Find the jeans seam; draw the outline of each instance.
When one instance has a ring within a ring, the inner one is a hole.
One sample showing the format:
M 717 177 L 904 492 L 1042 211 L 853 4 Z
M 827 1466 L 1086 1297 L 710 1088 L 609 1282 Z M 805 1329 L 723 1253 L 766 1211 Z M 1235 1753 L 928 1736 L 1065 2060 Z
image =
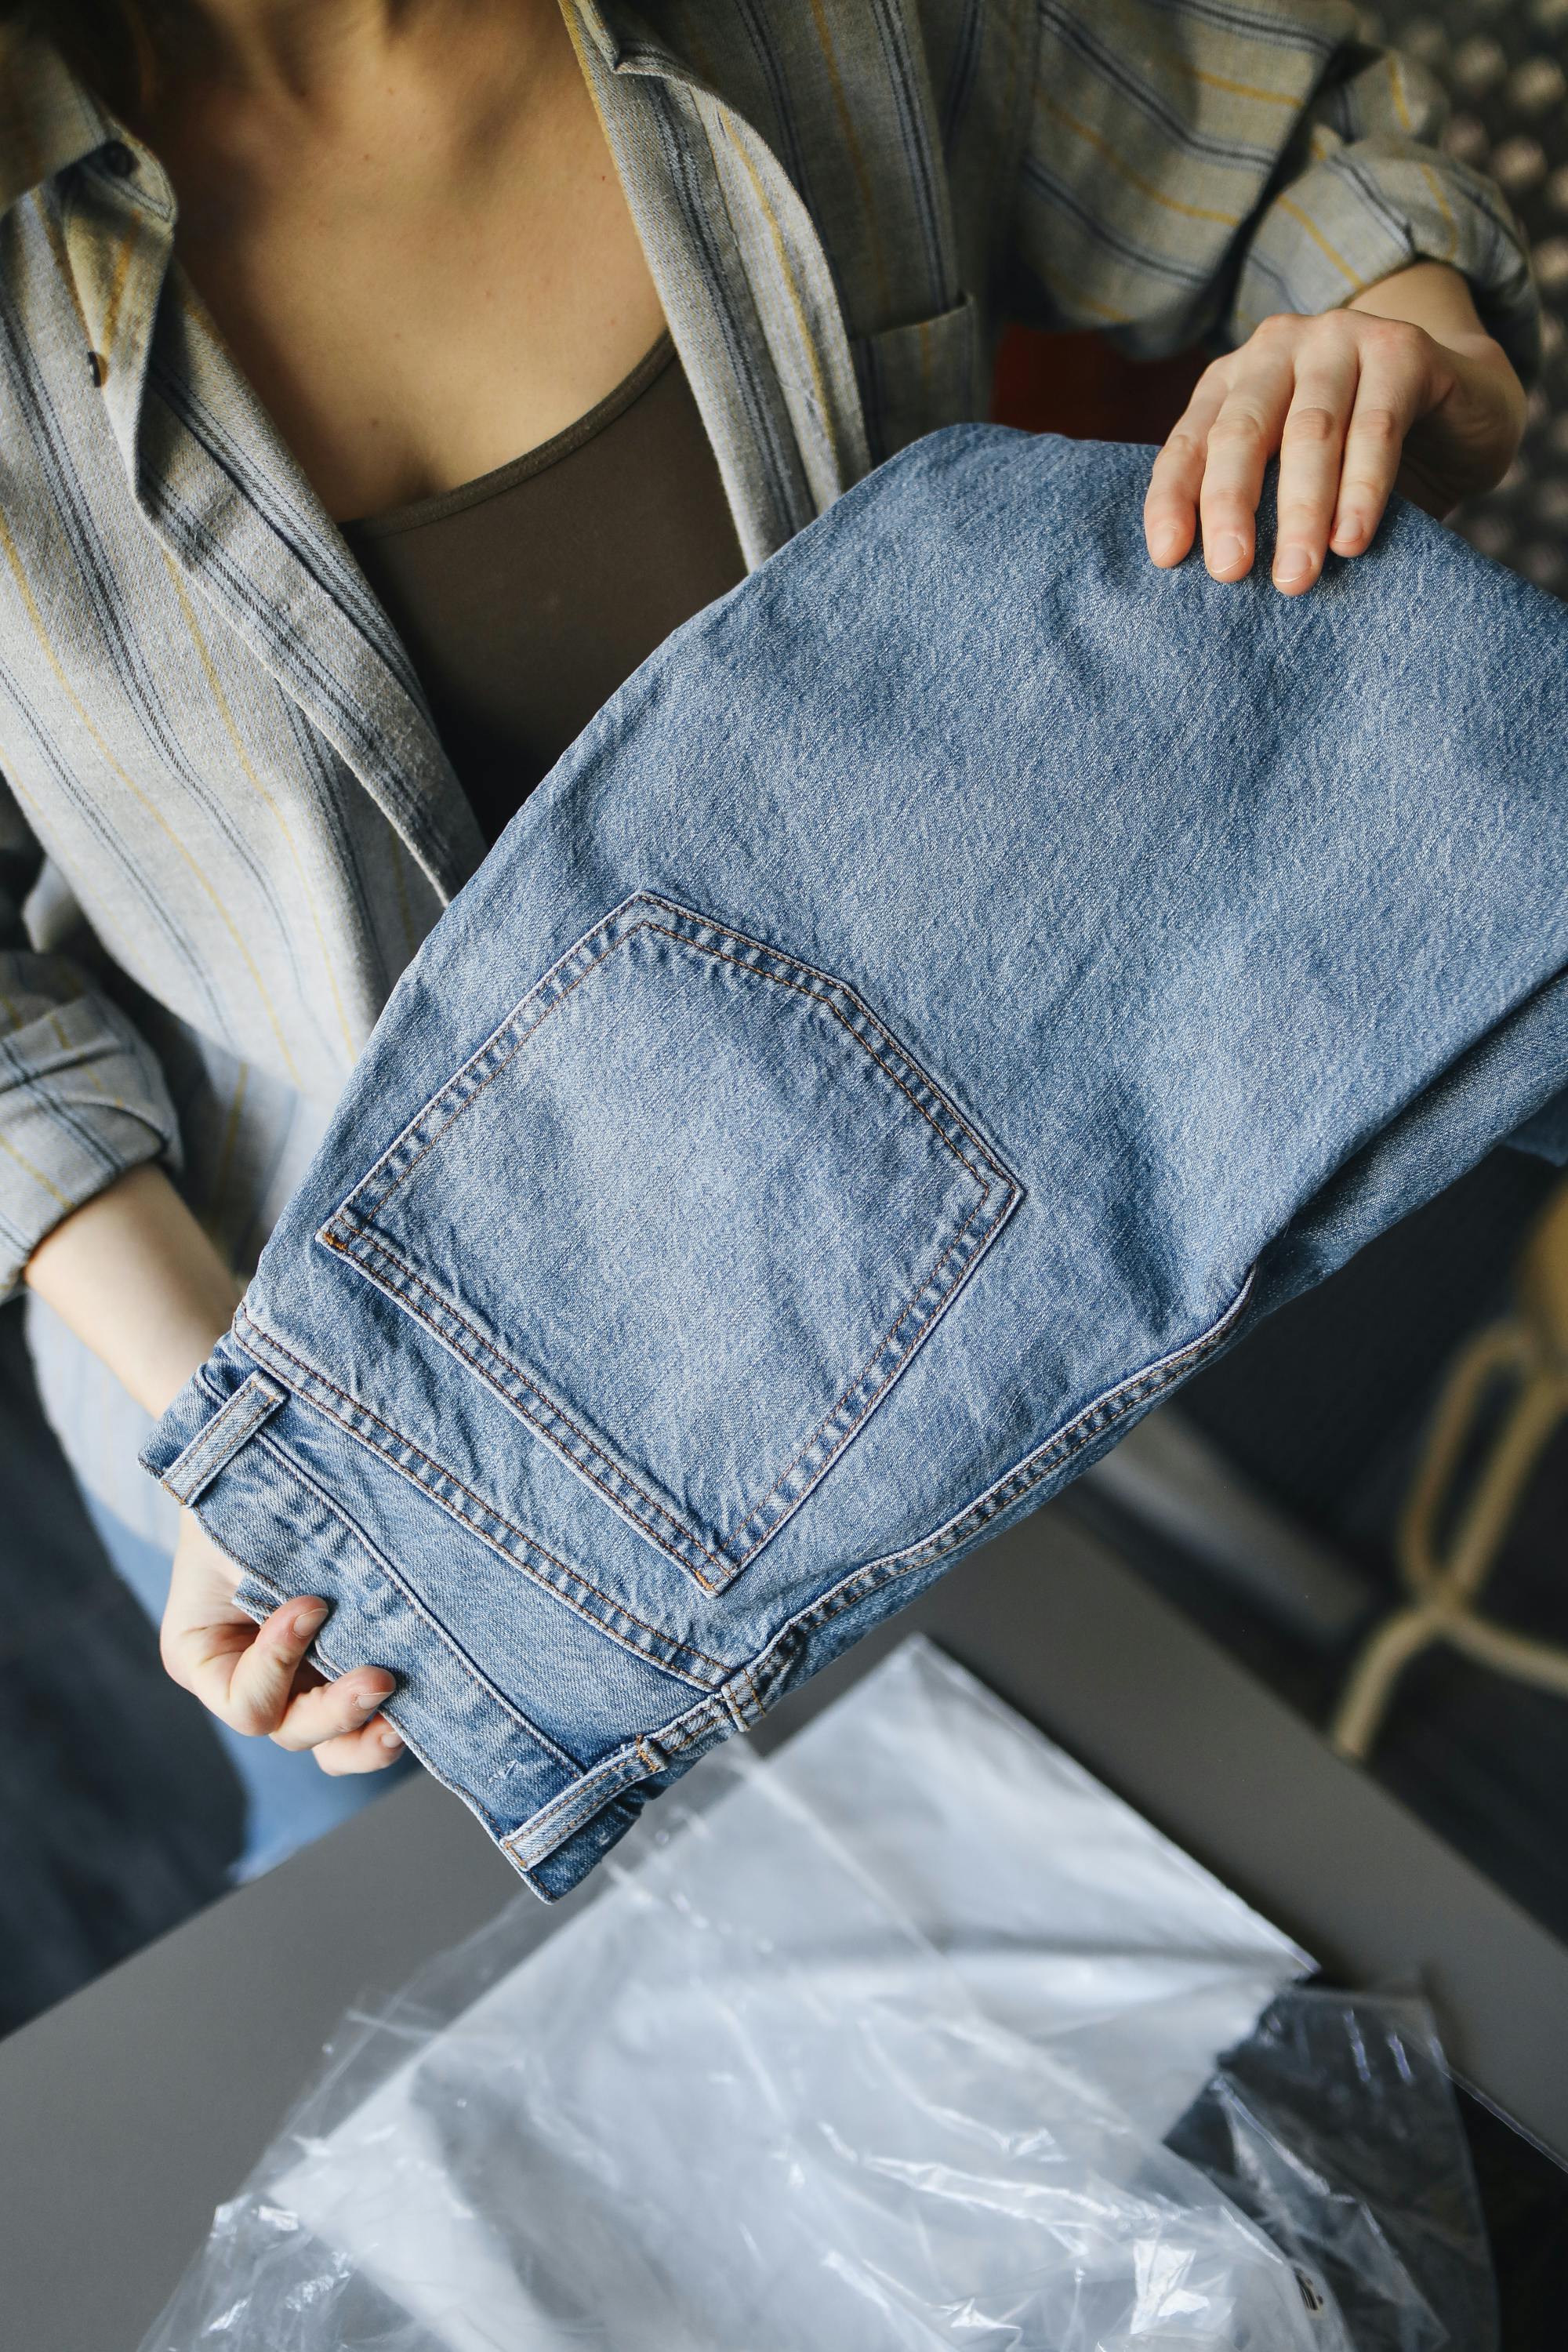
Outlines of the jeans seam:
M 535 1861 L 543 1860 L 624 1790 L 667 1769 L 669 1761 L 716 1725 L 721 1706 L 732 1722 L 742 1714 L 737 1685 L 745 1684 L 760 1720 L 784 1688 L 804 1636 L 889 1584 L 941 1558 L 1145 1401 L 1158 1394 L 1218 1345 L 1243 1314 L 1256 1278 L 1251 1268 L 1231 1303 L 1197 1338 L 1105 1391 L 942 1529 L 904 1550 L 862 1567 L 780 1626 L 762 1650 L 734 1670 L 726 1684 L 658 1730 L 634 1734 L 620 1748 L 588 1768 L 565 1759 L 469 1666 L 477 1682 L 577 1775 L 572 1783 L 497 1842 L 526 1878 L 536 1865 L 518 1861 L 517 1846 L 559 1829 Z M 315 1483 L 284 1454 L 285 1466 L 316 1492 Z M 282 1450 L 263 1430 L 255 1441 L 275 1454 Z M 329 1502 L 328 1507 L 357 1535 L 351 1519 Z M 382 1556 L 365 1537 L 357 1537 L 378 1561 Z
M 1159 1394 L 1221 1342 L 1242 1313 L 1251 1294 L 1256 1269 L 1249 1269 L 1238 1292 L 1220 1316 L 1194 1340 L 1104 1391 L 940 1530 L 902 1551 L 866 1564 L 780 1626 L 742 1670 L 754 1689 L 776 1695 L 802 1637 L 870 1594 L 942 1557 L 1052 1473 L 1063 1467 L 1097 1437 L 1149 1398 Z M 770 1696 L 759 1702 L 763 1710 L 775 1701 Z
M 393 1563 L 351 1515 L 279 1443 L 261 1431 L 253 1442 L 275 1458 L 282 1471 L 303 1485 L 364 1552 L 410 1611 L 428 1626 L 482 1696 L 512 1720 L 552 1761 L 577 1775 L 585 1768 L 545 1733 L 492 1683 L 433 1610 L 409 1587 Z
M 559 1575 L 592 1593 L 608 1609 L 668 1648 L 712 1668 L 716 1676 L 726 1679 L 733 1669 L 643 1619 L 566 1564 L 408 1438 L 350 1395 L 317 1368 L 291 1351 L 242 1307 L 237 1318 L 263 1349 L 275 1350 L 306 1378 L 340 1399 L 348 1409 L 384 1430 L 388 1437 L 517 1538 L 519 1544 L 550 1562 Z M 422 1476 L 413 1464 L 401 1464 L 391 1453 L 315 1395 L 290 1391 L 419 1488 L 422 1493 L 548 1593 L 566 1605 L 596 1633 L 616 1642 L 641 1663 L 660 1666 L 707 1693 L 720 1686 L 712 1678 L 689 1674 L 623 1636 L 566 1590 L 498 1543 Z
M 672 1759 L 718 1725 L 717 1707 L 721 1701 L 742 1732 L 749 1728 L 733 1687 L 742 1674 L 751 1685 L 750 1673 L 744 1667 L 721 1689 L 657 1729 L 637 1734 L 589 1769 L 575 1787 L 560 1792 L 508 1836 L 507 1844 L 513 1844 L 562 1811 L 570 1814 L 570 1822 L 548 1852 L 625 1789 L 668 1769 Z M 642 1772 L 627 1769 L 634 1753 L 645 1767 Z M 759 1700 L 757 1721 L 764 1711 Z
M 773 1701 L 765 1694 L 781 1695 L 803 1636 L 881 1588 L 938 1558 L 1056 1468 L 1062 1466 L 1105 1429 L 1179 1377 L 1184 1369 L 1218 1345 L 1249 1298 L 1254 1277 L 1251 1270 L 1230 1305 L 1198 1338 L 1106 1391 L 945 1528 L 905 1551 L 862 1567 L 780 1626 L 763 1648 L 739 1668 L 717 1697 L 735 1711 L 734 1685 L 743 1678 L 762 1716 Z M 538 1859 L 543 1859 L 623 1790 L 655 1775 L 649 1751 L 662 1755 L 658 1771 L 711 1726 L 714 1702 L 710 1698 L 657 1731 L 637 1734 L 586 1771 L 574 1788 L 562 1791 L 501 1841 L 512 1861 L 519 1843 L 554 1826 L 558 1816 L 566 1816 L 560 1832 Z M 525 1875 L 534 1864 L 519 1864 Z
M 939 1532 L 901 1552 L 863 1566 L 780 1626 L 762 1650 L 739 1667 L 717 1697 L 737 1714 L 736 1686 L 743 1680 L 751 1693 L 759 1721 L 784 1689 L 802 1640 L 809 1633 L 880 1589 L 955 1548 L 968 1534 L 1074 1455 L 1137 1405 L 1172 1383 L 1223 1339 L 1243 1311 L 1253 1289 L 1254 1269 L 1249 1269 L 1237 1295 L 1217 1318 L 1195 1339 L 1104 1391 Z M 574 1788 L 561 1792 L 501 1841 L 509 1856 L 526 1876 L 535 1865 L 517 1863 L 515 1846 L 566 1815 L 561 1832 L 536 1859 L 542 1860 L 623 1790 L 656 1774 L 647 1769 L 651 1748 L 668 1759 L 691 1744 L 712 1721 L 712 1701 L 709 1699 L 658 1730 L 637 1735 L 586 1772 Z M 644 1769 L 628 1769 L 635 1758 Z
M 738 1544 L 759 1519 L 789 1476 L 810 1454 L 822 1432 L 864 1383 L 871 1369 L 901 1326 L 939 1283 L 949 1260 L 961 1251 L 967 1234 L 984 1213 L 994 1187 L 982 1185 L 982 1196 L 890 1328 L 874 1348 L 858 1380 L 850 1384 L 797 1454 L 752 1510 L 732 1540 Z M 921 1319 L 921 1326 L 879 1386 L 790 1507 L 790 1515 L 804 1501 L 902 1371 L 956 1292 L 956 1286 Z M 1008 1186 L 990 1228 L 967 1255 L 971 1261 L 987 1245 L 1020 1196 L 1017 1186 Z M 782 1517 L 759 1534 L 756 1541 L 735 1558 L 731 1575 L 738 1575 L 784 1522 Z
M 559 1792 L 500 1841 L 510 1855 L 518 1843 L 531 1840 L 542 1831 L 559 1832 L 539 1857 L 556 1850 L 584 1821 L 590 1820 L 620 1791 L 667 1769 L 670 1760 L 718 1725 L 720 1705 L 726 1704 L 726 1693 L 715 1693 L 657 1730 L 633 1734 L 617 1748 L 584 1771 L 573 1786 Z
M 939 1556 L 1024 1494 L 1137 1406 L 1172 1384 L 1223 1339 L 1245 1309 L 1253 1287 L 1256 1269 L 1249 1267 L 1236 1295 L 1220 1315 L 1195 1339 L 1110 1388 L 988 1489 L 956 1519 L 909 1552 L 890 1557 L 901 1563 L 922 1566 L 927 1558 Z

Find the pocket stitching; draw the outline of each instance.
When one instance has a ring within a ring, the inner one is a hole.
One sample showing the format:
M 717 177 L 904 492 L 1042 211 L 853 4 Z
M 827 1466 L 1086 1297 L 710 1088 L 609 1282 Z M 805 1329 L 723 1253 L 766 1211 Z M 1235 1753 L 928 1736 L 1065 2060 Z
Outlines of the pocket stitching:
M 848 983 L 715 919 L 646 891 L 632 894 L 556 961 L 462 1067 L 423 1108 L 319 1231 L 317 1240 L 378 1281 L 370 1255 L 384 1260 L 394 1296 L 545 1437 L 563 1448 L 573 1466 L 709 1591 L 721 1590 L 741 1571 L 814 1489 L 907 1366 L 1024 1192 L 1022 1186 Z M 428 1155 L 582 982 L 644 930 L 795 994 L 825 1010 L 929 1128 L 937 1141 L 979 1189 L 978 1201 L 817 1426 L 717 1554 L 571 1416 L 552 1395 L 425 1277 L 371 1224 Z M 920 1326 L 787 1507 L 761 1525 L 784 1487 L 851 1401 L 862 1393 L 894 1335 L 920 1309 Z M 456 1324 L 509 1380 L 537 1400 L 552 1429 L 441 1327 L 442 1317 Z M 456 1097 L 455 1107 L 405 1160 L 426 1118 Z M 961 1253 L 961 1265 L 928 1311 L 923 1306 Z M 672 1532 L 666 1538 L 638 1516 L 628 1494 Z M 521 1032 L 516 1025 L 526 1005 L 547 999 Z M 578 1456 L 579 1446 L 604 1466 L 608 1481 Z M 651 919 L 656 908 L 687 928 L 674 929 Z M 406 1294 L 405 1284 L 425 1295 L 434 1313 Z M 732 954 L 716 940 L 747 948 L 749 956 Z M 499 1051 L 501 1057 L 474 1083 L 475 1074 Z M 696 1564 L 699 1558 L 718 1573 L 713 1579 Z
M 946 1136 L 908 1085 L 865 1038 L 829 996 L 816 989 L 809 989 L 783 974 L 763 971 L 702 941 L 688 940 L 665 927 L 648 922 L 637 925 L 636 929 L 647 929 L 668 938 L 679 945 L 689 947 L 773 985 L 788 987 L 809 1001 L 822 1004 L 907 1098 L 949 1151 L 958 1158 L 984 1192 L 989 1190 L 984 1178 L 951 1137 Z M 826 986 L 842 988 L 848 995 L 855 995 L 844 983 L 826 982 Z M 900 1060 L 912 1069 L 909 1057 L 895 1046 Z M 636 935 L 629 929 L 620 946 Z M 780 951 L 765 950 L 766 953 L 778 956 Z M 891 1045 L 894 1042 L 889 1034 L 886 1041 Z M 708 928 L 720 929 L 718 925 L 709 924 Z M 875 1021 L 866 1007 L 868 1018 Z M 792 960 L 779 956 L 781 961 Z
M 326 1246 L 357 1263 L 374 1282 L 377 1276 L 363 1262 L 371 1252 L 387 1260 L 405 1283 L 426 1295 L 439 1313 L 457 1324 L 510 1377 L 530 1391 L 614 1476 L 626 1482 L 634 1494 L 674 1530 L 676 1540 L 691 1548 L 722 1571 L 723 1564 L 652 1496 L 646 1496 L 622 1467 L 569 1418 L 553 1398 L 519 1368 L 447 1298 L 401 1256 L 380 1234 L 356 1225 L 356 1248 L 323 1229 L 320 1238 Z M 422 1307 L 394 1282 L 393 1293 L 407 1312 L 430 1328 L 504 1402 L 522 1411 L 532 1427 L 541 1424 L 493 1373 L 441 1328 L 436 1314 Z M 613 1507 L 624 1511 L 663 1551 L 671 1551 L 671 1541 L 640 1521 L 627 1502 L 588 1466 L 573 1456 L 573 1467 L 604 1492 Z M 721 1589 L 723 1577 L 715 1584 L 688 1558 L 680 1561 L 709 1592 Z
M 717 920 L 647 892 L 638 892 L 621 903 L 541 978 L 456 1074 L 442 1086 L 347 1198 L 342 1215 L 382 1171 L 385 1180 L 371 1200 L 353 1213 L 363 1219 L 374 1218 L 440 1139 L 505 1069 L 553 1012 L 602 964 L 643 929 L 650 929 L 824 1005 L 905 1097 L 979 1184 L 986 1181 L 966 1154 L 833 999 L 835 994 L 848 997 L 882 1042 L 940 1102 L 952 1122 L 1016 1193 L 1022 1188 L 870 1011 L 846 982 Z M 702 929 L 742 943 L 820 983 L 820 988 L 806 989 L 785 974 L 770 972 L 631 910 L 655 907 Z M 501 1060 L 479 1081 L 404 1167 L 396 1166 L 396 1156 L 434 1107 L 452 1094 L 504 1040 L 508 1046 Z M 616 934 L 551 996 L 536 1017 L 516 1036 L 509 1035 L 524 1005 L 551 988 L 601 932 Z
M 878 1360 L 901 1325 L 921 1303 L 983 1213 L 994 1189 L 981 1181 L 981 1197 L 916 1294 L 905 1305 L 889 1331 L 874 1347 L 858 1380 L 847 1387 L 804 1445 L 750 1513 L 731 1540 L 738 1547 L 762 1517 L 788 1478 L 811 1454 L 824 1432 L 865 1383 Z M 906 1350 L 897 1356 L 881 1384 L 872 1391 L 837 1444 L 791 1505 L 792 1510 L 806 1496 L 900 1374 L 919 1343 L 919 1333 Z M 749 1549 L 735 1557 L 735 1573 L 745 1567 L 779 1522 L 761 1530 Z
M 465 1484 L 455 1473 L 289 1348 L 274 1333 L 261 1326 L 242 1304 L 237 1314 L 237 1336 L 247 1353 L 263 1358 L 270 1370 L 298 1396 L 416 1484 L 418 1489 L 552 1597 L 568 1606 L 597 1633 L 620 1643 L 640 1660 L 658 1666 L 706 1691 L 719 1686 L 712 1678 L 685 1671 L 671 1659 L 630 1641 L 577 1594 L 589 1595 L 615 1617 L 623 1618 L 660 1644 L 713 1670 L 713 1676 L 728 1677 L 734 1670 L 633 1612 L 622 1600 L 602 1591 Z M 437 1489 L 438 1478 L 556 1571 L 555 1577 L 546 1576 L 525 1557 L 505 1550 L 468 1514 Z M 383 1431 L 393 1445 L 384 1445 L 348 1417 L 350 1413 Z M 303 1383 L 296 1388 L 277 1361 L 279 1357 L 297 1369 Z M 325 1402 L 318 1388 L 337 1398 L 347 1410 L 340 1414 Z M 392 1446 L 413 1458 L 405 1465 Z M 422 1464 L 432 1475 L 424 1476 L 417 1465 Z

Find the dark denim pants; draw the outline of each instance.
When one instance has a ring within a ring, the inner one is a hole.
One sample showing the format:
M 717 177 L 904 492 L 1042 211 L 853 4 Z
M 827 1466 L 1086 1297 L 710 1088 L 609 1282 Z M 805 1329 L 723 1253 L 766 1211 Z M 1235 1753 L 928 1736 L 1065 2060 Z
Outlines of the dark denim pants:
M 569 1888 L 669 1779 L 1078 1471 L 1252 1318 L 1325 1274 L 1568 1086 L 1568 611 L 1398 504 L 1373 551 L 1289 602 L 1258 568 L 1240 587 L 1149 565 L 1139 526 L 1147 452 L 961 427 L 909 448 L 659 650 L 601 713 L 524 809 L 405 973 L 227 1336 L 161 1423 L 145 1459 L 244 1569 L 244 1606 L 320 1591 L 333 1604 L 318 1652 L 329 1674 L 374 1662 L 400 1678 L 386 1712 L 542 1895 Z

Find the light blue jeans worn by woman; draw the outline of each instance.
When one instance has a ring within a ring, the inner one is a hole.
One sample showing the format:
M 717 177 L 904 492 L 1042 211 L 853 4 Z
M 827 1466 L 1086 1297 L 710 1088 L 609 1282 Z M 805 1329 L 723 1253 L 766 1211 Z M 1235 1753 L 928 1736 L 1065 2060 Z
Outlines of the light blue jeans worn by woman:
M 1373 550 L 1293 601 L 1270 587 L 1267 526 L 1253 576 L 1237 587 L 1149 565 L 1139 522 L 1148 453 L 961 426 L 903 451 L 661 648 L 600 714 L 516 820 L 406 971 L 227 1335 L 159 1425 L 143 1459 L 242 1561 L 247 1609 L 319 1591 L 333 1605 L 316 1651 L 328 1673 L 374 1662 L 399 1677 L 386 1712 L 544 1895 L 569 1888 L 669 1779 L 1085 1465 L 1198 1364 L 1533 1118 L 1545 1141 L 1568 1066 L 1568 612 L 1398 501 Z

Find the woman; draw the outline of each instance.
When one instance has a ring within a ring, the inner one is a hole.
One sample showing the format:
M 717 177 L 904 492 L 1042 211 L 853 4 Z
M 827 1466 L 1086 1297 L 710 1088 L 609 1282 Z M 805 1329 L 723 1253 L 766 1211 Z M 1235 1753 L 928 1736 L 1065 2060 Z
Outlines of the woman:
M 638 658 L 886 455 L 922 432 L 984 411 L 993 335 L 1004 310 L 1053 328 L 1106 326 L 1144 355 L 1210 337 L 1221 350 L 1152 470 L 1143 519 L 1151 561 L 1247 573 L 1264 465 L 1280 455 L 1278 588 L 1310 590 L 1327 555 L 1364 549 L 1394 484 L 1437 512 L 1500 477 L 1519 444 L 1536 319 L 1519 235 L 1495 189 L 1432 148 L 1441 101 L 1419 69 L 1360 45 L 1336 0 L 673 0 L 643 15 L 591 0 L 56 0 L 53 48 L 13 6 L 5 89 L 0 727 L 11 878 L 0 1161 L 6 1281 L 27 1284 L 44 1392 L 119 1557 L 132 1547 L 134 1430 L 87 1441 L 86 1351 L 154 1414 L 202 1360 L 397 971 L 534 781 Z M 338 1783 L 395 1761 L 398 1741 L 376 1713 L 391 1678 L 362 1669 L 328 1686 L 300 1664 L 324 1607 L 291 1603 L 258 1630 L 232 1605 L 233 1572 L 191 1519 L 178 1531 L 163 1656 L 232 1732 L 310 1752 Z M 43 850 L 55 883 L 20 919 Z M 143 1527 L 143 1569 L 174 1539 Z

